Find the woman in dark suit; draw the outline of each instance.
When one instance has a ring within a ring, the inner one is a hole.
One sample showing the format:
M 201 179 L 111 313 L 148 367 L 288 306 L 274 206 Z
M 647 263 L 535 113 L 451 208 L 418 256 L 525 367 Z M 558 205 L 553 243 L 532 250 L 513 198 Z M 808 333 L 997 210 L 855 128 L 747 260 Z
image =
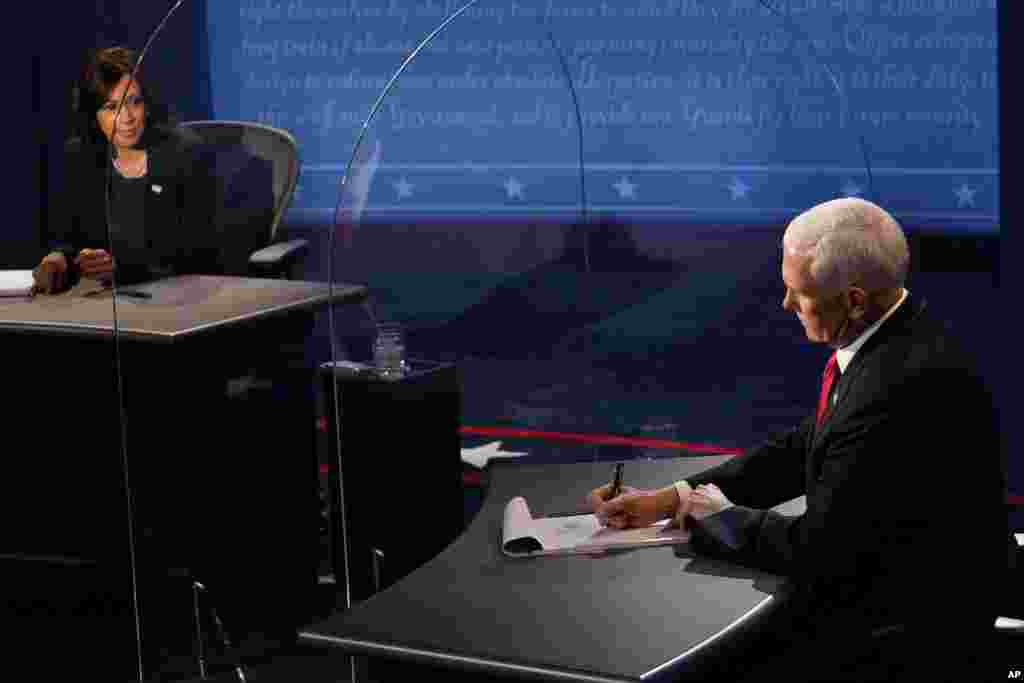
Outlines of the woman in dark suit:
M 65 147 L 65 184 L 52 207 L 51 248 L 36 270 L 37 290 L 49 293 L 60 291 L 82 278 L 92 278 L 104 283 L 141 281 L 178 273 L 219 271 L 217 246 L 212 221 L 215 193 L 214 181 L 198 153 L 198 140 L 168 124 L 166 113 L 158 106 L 140 70 L 132 77 L 138 57 L 134 51 L 118 46 L 93 52 L 77 90 L 74 134 Z

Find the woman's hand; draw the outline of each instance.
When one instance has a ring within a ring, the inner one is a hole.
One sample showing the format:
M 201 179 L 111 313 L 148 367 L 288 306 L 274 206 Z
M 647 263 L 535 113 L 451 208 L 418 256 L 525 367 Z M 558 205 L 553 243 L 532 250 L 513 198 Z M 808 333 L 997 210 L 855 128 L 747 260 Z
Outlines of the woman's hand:
M 63 289 L 67 280 L 68 263 L 64 254 L 56 250 L 44 257 L 33 273 L 36 290 L 45 293 L 54 293 Z
M 114 264 L 112 256 L 106 251 L 102 249 L 82 249 L 75 261 L 83 277 L 97 279 L 102 279 L 112 273 L 114 268 Z

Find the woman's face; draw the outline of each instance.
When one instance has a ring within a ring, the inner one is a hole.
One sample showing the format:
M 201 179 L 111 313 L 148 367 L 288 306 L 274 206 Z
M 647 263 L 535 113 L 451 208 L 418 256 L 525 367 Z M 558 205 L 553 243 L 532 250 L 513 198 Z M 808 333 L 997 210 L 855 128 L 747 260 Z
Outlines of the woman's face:
M 145 102 L 137 80 L 132 81 L 129 88 L 130 75 L 125 75 L 110 92 L 106 101 L 96 113 L 98 125 L 109 142 L 119 148 L 129 148 L 136 145 L 144 132 L 145 120 Z M 120 105 L 123 96 L 124 104 Z

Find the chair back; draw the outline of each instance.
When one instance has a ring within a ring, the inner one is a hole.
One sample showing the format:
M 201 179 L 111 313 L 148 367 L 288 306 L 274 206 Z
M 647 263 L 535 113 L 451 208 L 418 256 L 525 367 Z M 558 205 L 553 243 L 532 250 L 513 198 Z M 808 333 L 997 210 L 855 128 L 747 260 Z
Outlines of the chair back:
M 197 135 L 205 146 L 215 154 L 215 171 L 221 178 L 230 179 L 239 174 L 244 167 L 252 169 L 252 162 L 262 161 L 267 165 L 272 176 L 273 206 L 268 232 L 262 235 L 263 247 L 274 241 L 283 215 L 290 204 L 296 186 L 300 165 L 296 141 L 289 131 L 254 122 L 225 120 L 199 120 L 180 123 L 180 127 Z M 245 187 L 235 192 L 243 197 L 247 194 Z

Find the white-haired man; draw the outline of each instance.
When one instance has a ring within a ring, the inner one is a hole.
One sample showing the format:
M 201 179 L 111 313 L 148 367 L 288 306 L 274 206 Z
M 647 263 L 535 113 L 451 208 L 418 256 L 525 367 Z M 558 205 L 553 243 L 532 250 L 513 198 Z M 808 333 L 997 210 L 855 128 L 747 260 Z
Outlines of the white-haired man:
M 877 204 L 847 197 L 819 204 L 792 221 L 783 235 L 783 307 L 797 316 L 809 340 L 835 348 L 826 366 L 816 411 L 797 427 L 711 470 L 657 490 L 630 490 L 609 501 L 609 485 L 594 490 L 589 497 L 596 514 L 614 527 L 642 526 L 671 516 L 691 529 L 691 546 L 698 552 L 790 576 L 792 593 L 773 628 L 773 645 L 788 653 L 781 666 L 789 680 L 886 680 L 908 665 L 907 674 L 936 671 L 956 677 L 968 666 L 966 657 L 994 626 L 999 580 L 1005 573 L 1009 543 L 997 419 L 989 390 L 946 328 L 904 286 L 909 264 L 908 243 L 897 221 Z M 785 517 L 767 508 L 806 494 L 806 513 Z M 765 668 L 751 671 L 764 681 Z

